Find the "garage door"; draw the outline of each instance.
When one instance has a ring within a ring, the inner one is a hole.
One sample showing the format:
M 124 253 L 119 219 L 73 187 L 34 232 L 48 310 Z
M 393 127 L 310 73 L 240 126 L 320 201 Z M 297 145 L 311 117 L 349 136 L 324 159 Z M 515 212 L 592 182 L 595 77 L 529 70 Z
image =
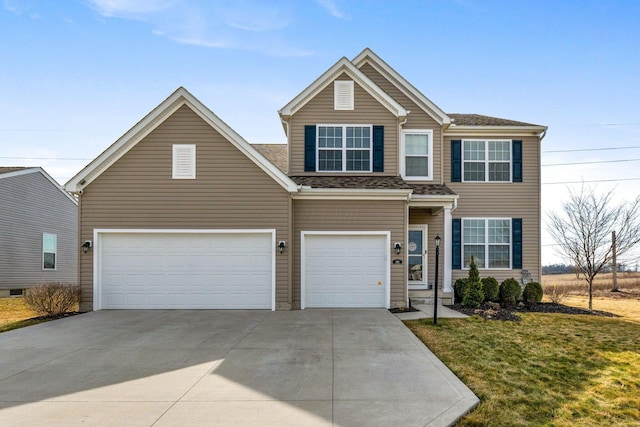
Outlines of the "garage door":
M 315 234 L 311 232 L 303 232 L 302 239 L 303 264 L 302 281 L 302 308 L 321 307 L 365 307 L 388 308 L 389 283 L 389 273 L 387 255 L 389 249 L 388 234 Z
M 94 291 L 98 296 L 95 309 L 273 309 L 274 281 L 274 232 L 159 232 L 117 233 L 103 232 L 97 234 L 98 278 Z

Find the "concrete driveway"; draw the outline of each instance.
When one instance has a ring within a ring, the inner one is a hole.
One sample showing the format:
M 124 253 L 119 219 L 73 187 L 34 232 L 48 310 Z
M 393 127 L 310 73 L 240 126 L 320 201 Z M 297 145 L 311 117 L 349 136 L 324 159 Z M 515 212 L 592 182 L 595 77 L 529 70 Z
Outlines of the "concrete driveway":
M 0 424 L 10 426 L 69 426 L 73 425 L 124 426 L 188 426 L 192 425 L 231 426 L 378 426 L 404 426 L 449 425 L 476 405 L 478 400 L 397 318 L 385 310 L 313 310 L 278 312 L 262 311 L 160 311 L 102 311 L 89 313 L 0 334 Z

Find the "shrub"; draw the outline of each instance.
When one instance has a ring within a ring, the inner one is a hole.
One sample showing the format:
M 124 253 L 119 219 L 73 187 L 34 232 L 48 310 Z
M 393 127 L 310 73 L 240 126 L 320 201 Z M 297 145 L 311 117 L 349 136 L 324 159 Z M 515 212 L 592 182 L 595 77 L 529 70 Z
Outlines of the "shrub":
M 455 302 L 457 303 L 461 303 L 464 297 L 464 295 L 468 286 L 468 279 L 466 278 L 460 278 L 455 281 L 453 288 L 454 286 L 454 294 Z
M 487 277 L 482 279 L 483 291 L 485 296 L 485 300 L 493 302 L 498 301 L 499 295 L 499 284 L 497 280 L 492 277 Z
M 469 283 L 464 294 L 462 301 L 462 306 L 466 307 L 475 308 L 479 307 L 483 303 L 485 299 L 485 295 L 482 288 L 482 281 L 475 281 Z
M 528 307 L 533 307 L 542 300 L 543 292 L 540 283 L 536 282 L 528 282 L 525 287 L 522 294 L 524 302 Z
M 518 299 L 521 293 L 521 289 L 520 285 L 517 280 L 513 278 L 509 278 L 504 280 L 500 285 L 499 291 L 500 303 L 502 307 L 506 308 L 510 308 L 515 306 Z
M 463 307 L 478 308 L 485 298 L 482 288 L 482 284 L 474 258 L 472 255 L 467 281 L 467 286 L 463 294 L 462 303 Z
M 29 308 L 41 315 L 54 316 L 68 312 L 79 303 L 81 291 L 80 286 L 76 285 L 68 285 L 61 283 L 47 283 L 27 290 L 24 296 L 24 301 Z
M 554 284 L 552 285 L 548 285 L 544 287 L 544 293 L 549 299 L 552 303 L 557 304 L 561 304 L 567 294 L 567 291 L 565 287 Z

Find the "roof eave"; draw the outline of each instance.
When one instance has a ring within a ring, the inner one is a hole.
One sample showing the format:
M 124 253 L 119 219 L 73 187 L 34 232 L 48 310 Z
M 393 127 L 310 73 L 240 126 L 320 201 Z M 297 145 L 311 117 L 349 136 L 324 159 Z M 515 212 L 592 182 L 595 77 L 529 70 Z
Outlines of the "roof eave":
M 539 136 L 547 131 L 547 127 L 534 125 L 532 126 L 484 126 L 456 125 L 452 124 L 444 130 L 444 136 L 460 136 L 483 135 L 493 135 L 526 136 Z
M 322 188 L 313 188 L 305 186 L 301 186 L 297 194 L 293 194 L 293 199 L 326 199 L 373 200 L 399 200 L 406 201 L 411 197 L 412 189 L 344 189 Z

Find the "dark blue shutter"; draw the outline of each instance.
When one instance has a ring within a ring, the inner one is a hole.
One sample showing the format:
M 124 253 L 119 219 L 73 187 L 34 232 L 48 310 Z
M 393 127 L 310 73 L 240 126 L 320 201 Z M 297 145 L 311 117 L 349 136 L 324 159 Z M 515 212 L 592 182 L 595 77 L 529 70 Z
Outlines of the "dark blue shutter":
M 452 222 L 452 269 L 458 270 L 462 268 L 461 249 L 461 219 L 453 219 Z
M 451 182 L 461 182 L 462 157 L 462 153 L 461 140 L 451 140 Z
M 305 130 L 304 169 L 305 172 L 316 172 L 316 125 L 305 125 Z
M 512 140 L 512 148 L 513 160 L 512 158 L 513 166 L 513 177 L 512 182 L 522 182 L 522 140 Z
M 373 126 L 373 172 L 384 172 L 384 126 Z
M 512 269 L 522 269 L 522 219 L 518 218 L 513 218 L 512 221 Z

